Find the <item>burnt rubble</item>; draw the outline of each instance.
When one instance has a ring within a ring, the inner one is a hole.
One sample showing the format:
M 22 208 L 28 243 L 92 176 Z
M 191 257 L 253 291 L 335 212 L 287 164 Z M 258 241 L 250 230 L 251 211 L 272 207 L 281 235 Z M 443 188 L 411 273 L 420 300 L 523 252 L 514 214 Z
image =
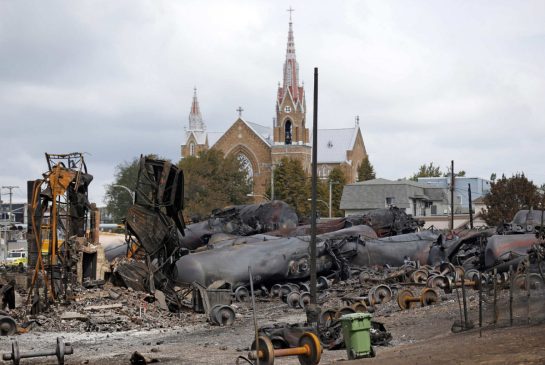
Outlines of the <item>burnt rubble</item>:
M 134 203 L 127 213 L 125 242 L 105 251 L 98 239 L 81 236 L 87 229 L 87 213 L 91 206 L 85 198 L 91 177 L 82 169 L 79 175 L 57 163 L 48 177 L 35 191 L 34 209 L 35 229 L 41 225 L 55 195 L 55 171 L 62 169 L 63 174 L 70 177 L 66 194 L 71 214 L 61 225 L 73 235 L 60 244 L 59 263 L 44 261 L 39 252 L 33 285 L 27 289 L 17 283 L 17 272 L 4 273 L 3 291 L 6 312 L 0 313 L 0 323 L 11 333 L 62 331 L 67 332 L 110 332 L 191 326 L 197 324 L 202 326 L 237 327 L 241 321 L 247 324 L 252 315 L 250 275 L 253 275 L 254 299 L 272 313 L 293 313 L 297 321 L 284 323 L 271 316 L 271 323 L 261 323 L 259 333 L 270 338 L 276 348 L 296 348 L 305 333 L 313 333 L 327 350 L 344 347 L 340 318 L 346 314 L 360 312 L 372 313 L 371 341 L 374 346 L 387 346 L 397 341 L 382 320 L 400 311 L 409 313 L 417 308 L 441 307 L 444 303 L 479 296 L 479 306 L 483 290 L 490 301 L 492 289 L 502 299 L 507 291 L 545 288 L 545 246 L 542 235 L 541 212 L 520 211 L 512 222 L 499 228 L 445 231 L 421 229 L 424 224 L 394 206 L 360 215 L 324 221 L 316 225 L 317 292 L 315 305 L 310 295 L 310 225 L 297 225 L 298 218 L 293 209 L 281 201 L 229 207 L 216 211 L 204 221 L 186 225 L 183 219 L 183 172 L 167 161 L 141 157 Z M 102 252 L 109 261 L 107 270 L 100 269 L 101 275 L 92 275 L 84 260 L 96 252 Z M 475 324 L 461 318 L 453 328 L 466 330 Z M 61 268 L 64 275 L 58 275 L 55 267 Z M 30 299 L 25 305 L 20 305 L 23 298 Z

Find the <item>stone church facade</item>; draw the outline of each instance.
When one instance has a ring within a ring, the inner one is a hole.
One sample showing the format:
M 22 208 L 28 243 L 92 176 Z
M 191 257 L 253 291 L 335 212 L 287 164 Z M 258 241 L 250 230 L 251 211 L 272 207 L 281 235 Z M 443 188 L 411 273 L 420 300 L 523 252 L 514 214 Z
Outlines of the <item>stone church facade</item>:
M 300 160 L 307 175 L 311 173 L 312 146 L 309 129 L 306 122 L 306 110 L 305 91 L 299 80 L 299 68 L 296 58 L 292 21 L 290 17 L 285 63 L 283 69 L 283 81 L 278 88 L 276 98 L 276 115 L 272 128 L 244 120 L 241 116 L 224 132 L 207 132 L 200 110 L 197 94 L 195 89 L 189 117 L 189 124 L 186 130 L 185 142 L 181 146 L 182 158 L 196 155 L 201 151 L 211 148 L 221 150 L 226 155 L 235 155 L 242 163 L 253 180 L 254 192 L 258 201 L 265 197 L 267 191 L 271 186 L 271 179 L 274 167 L 284 157 Z M 349 184 L 357 181 L 357 170 L 363 158 L 367 155 L 358 119 L 353 128 L 318 129 L 318 177 L 326 179 L 333 168 L 340 166 L 343 170 Z

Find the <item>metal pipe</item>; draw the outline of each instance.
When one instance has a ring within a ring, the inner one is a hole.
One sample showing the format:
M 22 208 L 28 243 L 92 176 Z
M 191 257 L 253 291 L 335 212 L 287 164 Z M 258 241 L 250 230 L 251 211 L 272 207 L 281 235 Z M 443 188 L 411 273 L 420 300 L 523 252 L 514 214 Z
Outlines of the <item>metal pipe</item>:
M 464 313 L 464 329 L 468 330 L 468 321 L 467 302 L 466 297 L 465 280 L 463 280 L 462 283 L 461 287 L 462 289 L 463 305 Z
M 251 266 L 248 266 L 248 270 L 249 276 L 252 304 L 253 319 L 254 323 L 256 353 L 260 353 L 259 348 L 259 338 L 257 322 L 256 313 L 255 299 L 253 283 L 253 279 Z M 259 355 L 256 360 L 256 365 L 259 365 Z
M 482 289 L 483 285 L 482 280 L 482 273 L 479 273 L 479 284 L 480 282 L 479 289 L 479 329 L 480 327 L 479 333 L 479 337 L 482 337 Z
M 510 324 L 512 327 L 513 323 L 513 299 L 514 275 L 513 268 L 512 264 L 509 268 L 510 282 L 510 287 L 509 292 L 510 290 L 509 297 L 509 312 Z
M 531 293 L 530 282 L 529 278 L 530 276 L 530 261 L 528 257 L 527 264 L 526 281 L 527 299 L 527 322 L 529 325 L 530 321 L 530 291 Z
M 497 303 L 497 271 L 498 270 L 494 269 L 493 276 L 493 290 L 494 294 L 493 309 L 494 317 L 493 322 L 495 326 L 497 323 L 498 318 Z
M 458 286 L 455 286 L 456 293 L 457 297 L 458 305 L 459 303 L 460 321 L 460 326 L 463 327 L 463 318 L 462 305 L 460 300 L 460 296 Z

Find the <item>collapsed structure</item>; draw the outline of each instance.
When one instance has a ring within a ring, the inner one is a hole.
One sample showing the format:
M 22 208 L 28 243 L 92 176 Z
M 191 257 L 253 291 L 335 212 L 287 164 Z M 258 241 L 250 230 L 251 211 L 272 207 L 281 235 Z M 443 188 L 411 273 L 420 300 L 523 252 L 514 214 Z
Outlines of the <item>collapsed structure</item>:
M 74 297 L 74 286 L 99 280 L 103 281 L 105 273 L 108 269 L 104 257 L 104 253 L 99 243 L 98 228 L 100 219 L 97 207 L 88 202 L 88 187 L 94 177 L 88 173 L 82 153 L 58 154 L 45 154 L 49 170 L 43 174 L 43 179 L 34 181 L 31 195 L 30 216 L 31 225 L 28 245 L 31 280 L 27 301 L 32 300 L 33 312 L 39 312 L 41 308 L 58 299 L 69 300 Z

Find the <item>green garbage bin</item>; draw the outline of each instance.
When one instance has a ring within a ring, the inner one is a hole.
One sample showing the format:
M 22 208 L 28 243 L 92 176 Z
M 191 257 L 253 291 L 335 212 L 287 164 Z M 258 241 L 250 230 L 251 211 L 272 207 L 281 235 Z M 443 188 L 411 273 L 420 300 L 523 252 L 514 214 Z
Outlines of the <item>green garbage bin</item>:
M 371 322 L 371 314 L 367 313 L 363 313 L 353 313 L 344 315 L 340 318 L 342 324 L 343 336 L 349 360 L 367 357 L 372 357 L 372 351 L 370 334 Z

